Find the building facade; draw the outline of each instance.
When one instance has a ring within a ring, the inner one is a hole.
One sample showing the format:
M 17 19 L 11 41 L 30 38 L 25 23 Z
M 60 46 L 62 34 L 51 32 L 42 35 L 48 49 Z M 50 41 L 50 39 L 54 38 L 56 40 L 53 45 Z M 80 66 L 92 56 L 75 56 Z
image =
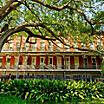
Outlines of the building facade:
M 11 74 L 15 76 L 15 77 L 19 77 L 24 78 L 22 77 L 28 76 L 32 78 L 41 78 L 60 79 L 67 79 L 86 80 L 95 80 L 101 76 L 101 64 L 103 60 L 103 56 L 98 55 L 100 54 L 95 54 L 94 52 L 80 51 L 74 48 L 75 47 L 73 46 L 81 48 L 82 47 L 87 47 L 89 50 L 89 48 L 94 49 L 98 48 L 98 46 L 101 46 L 102 50 L 104 47 L 104 38 L 102 35 L 100 39 L 98 38 L 94 38 L 93 43 L 90 43 L 82 44 L 80 40 L 79 39 L 76 43 L 70 36 L 67 40 L 64 41 L 68 44 L 73 47 L 69 48 L 69 47 L 64 45 L 58 41 L 54 41 L 54 43 L 46 40 L 43 40 L 39 38 L 30 38 L 29 41 L 34 42 L 36 42 L 36 44 L 34 44 L 26 43 L 26 37 L 23 36 L 19 37 L 15 36 L 12 40 L 8 41 L 4 46 L 1 53 L 0 54 L 0 74 L 1 78 L 3 75 L 9 75 Z

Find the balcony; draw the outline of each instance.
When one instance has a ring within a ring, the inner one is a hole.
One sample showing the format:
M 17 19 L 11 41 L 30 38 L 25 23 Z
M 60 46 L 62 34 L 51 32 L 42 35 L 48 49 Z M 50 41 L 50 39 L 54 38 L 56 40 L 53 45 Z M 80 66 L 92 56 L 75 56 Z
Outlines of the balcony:
M 7 71 L 12 72 L 18 72 L 16 71 L 21 72 L 49 72 L 47 71 L 52 72 L 56 72 L 54 71 L 59 72 L 57 71 L 62 72 L 68 72 L 66 71 L 71 72 L 78 72 L 76 71 L 81 72 L 96 72 L 96 71 L 100 72 L 102 70 L 99 68 L 100 66 L 97 68 L 94 67 L 96 66 L 92 66 L 92 68 L 85 67 L 81 68 L 77 68 L 79 67 L 74 65 L 75 66 L 64 66 L 66 65 L 63 66 L 59 65 L 61 66 L 57 65 L 59 66 L 49 65 L 19 65 L 17 66 L 19 67 L 15 66 L 11 68 L 8 66 L 7 66 L 4 68 L 1 67 L 0 70 L 2 72 L 6 71 L 9 72 Z

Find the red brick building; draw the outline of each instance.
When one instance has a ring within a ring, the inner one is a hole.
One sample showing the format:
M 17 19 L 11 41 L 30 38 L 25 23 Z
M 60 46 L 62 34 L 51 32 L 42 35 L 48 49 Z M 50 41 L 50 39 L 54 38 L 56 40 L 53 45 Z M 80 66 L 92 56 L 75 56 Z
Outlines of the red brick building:
M 1 76 L 4 75 L 4 71 L 6 75 L 12 74 L 13 75 L 17 75 L 17 73 L 23 77 L 25 75 L 29 75 L 29 76 L 46 78 L 59 79 L 76 79 L 91 80 L 101 76 L 101 71 L 100 67 L 103 59 L 103 56 L 101 56 L 92 52 L 82 51 L 80 51 L 74 48 L 75 47 L 80 47 L 78 48 L 84 47 L 89 49 L 95 49 L 99 46 L 101 46 L 102 50 L 104 47 L 104 38 L 102 35 L 100 39 L 95 37 L 93 43 L 86 42 L 86 44 L 82 44 L 80 40 L 79 39 L 75 42 L 72 37 L 71 39 L 70 37 L 66 40 L 65 40 L 67 44 L 71 44 L 69 45 L 74 47 L 69 48 L 69 47 L 64 45 L 58 41 L 55 41 L 55 44 L 46 40 L 42 40 L 38 38 L 36 39 L 31 37 L 29 41 L 33 42 L 36 41 L 36 44 L 33 44 L 25 43 L 26 39 L 24 36 L 20 37 L 15 36 L 12 40 L 5 44 L 0 55 L 0 74 Z M 58 46 L 54 45 L 57 44 Z M 20 42 L 21 40 L 21 44 Z

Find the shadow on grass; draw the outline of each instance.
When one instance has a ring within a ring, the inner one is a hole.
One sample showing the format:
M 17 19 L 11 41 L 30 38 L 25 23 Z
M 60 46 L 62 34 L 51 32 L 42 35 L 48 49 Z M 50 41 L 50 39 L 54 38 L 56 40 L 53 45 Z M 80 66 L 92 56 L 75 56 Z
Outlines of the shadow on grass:
M 0 104 L 30 104 L 28 102 L 19 98 L 14 96 L 10 96 L 2 94 L 0 94 Z
M 39 102 L 35 102 L 35 100 L 31 101 L 22 100 L 22 99 L 14 96 L 4 95 L 5 94 L 0 94 L 0 104 L 104 104 L 104 99 L 93 99 L 95 100 L 88 99 L 81 101 L 79 101 L 75 100 L 74 102 L 74 100 L 70 102 L 59 102 L 55 103 L 54 101 L 52 102 L 53 101 L 43 102 L 45 103 Z

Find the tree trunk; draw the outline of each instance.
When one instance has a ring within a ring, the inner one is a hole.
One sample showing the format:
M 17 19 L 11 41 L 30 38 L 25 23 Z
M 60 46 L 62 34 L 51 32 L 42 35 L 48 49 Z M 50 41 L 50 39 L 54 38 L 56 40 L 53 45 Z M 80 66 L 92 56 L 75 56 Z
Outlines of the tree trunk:
M 2 36 L 1 34 L 0 41 L 0 53 L 2 50 L 3 46 L 7 40 L 10 35 L 11 35 L 11 31 L 7 30 L 9 31 L 7 31 L 4 33 L 3 34 Z

